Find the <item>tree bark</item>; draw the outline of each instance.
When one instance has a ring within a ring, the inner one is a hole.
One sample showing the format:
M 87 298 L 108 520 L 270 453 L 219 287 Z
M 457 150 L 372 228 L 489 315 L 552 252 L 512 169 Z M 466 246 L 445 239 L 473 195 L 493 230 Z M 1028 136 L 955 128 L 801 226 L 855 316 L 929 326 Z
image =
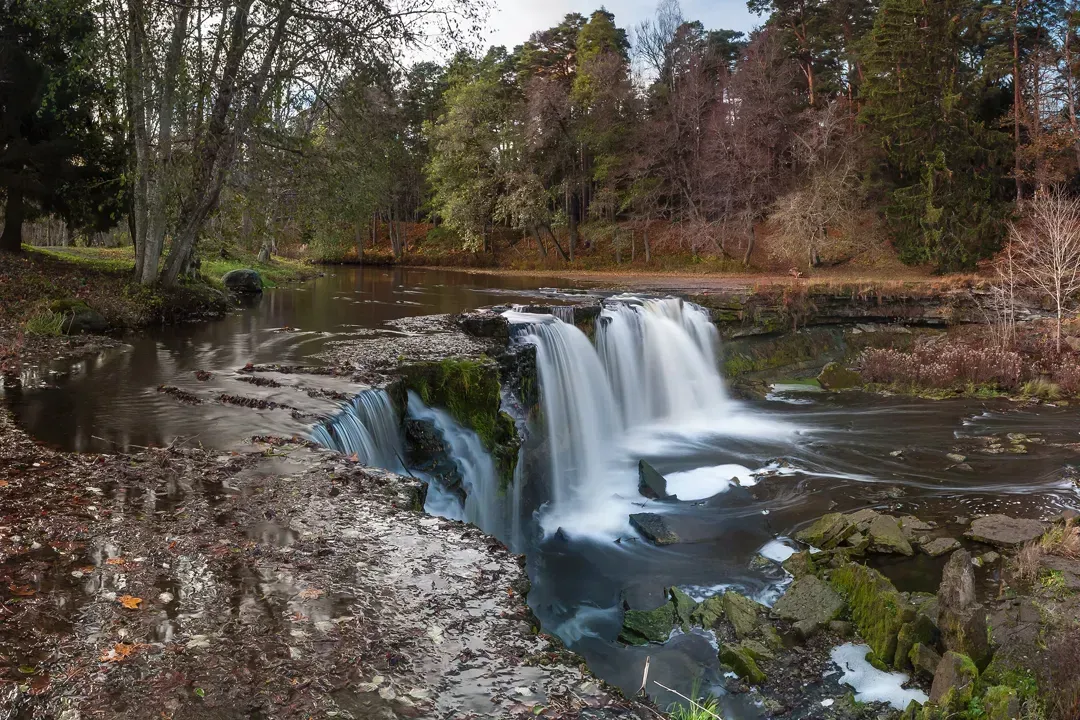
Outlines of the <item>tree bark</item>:
M 546 246 L 544 244 L 538 228 L 535 224 L 532 227 L 532 232 L 534 235 L 538 245 L 539 252 L 542 258 L 547 258 L 548 254 Z
M 1080 132 L 1078 132 L 1075 95 L 1076 91 L 1075 79 L 1073 73 L 1073 63 L 1072 52 L 1073 18 L 1076 12 L 1075 2 L 1070 2 L 1068 8 L 1069 21 L 1066 25 L 1064 43 L 1063 42 L 1064 51 L 1066 86 L 1070 127 L 1073 138 L 1074 150 L 1076 156 L 1077 170 L 1080 170 Z
M 651 249 L 648 232 L 649 232 L 649 223 L 646 219 L 643 230 L 643 240 L 645 255 L 645 261 L 647 265 L 651 262 Z
M 544 228 L 550 237 L 556 248 L 558 252 L 562 257 L 565 261 L 569 261 L 568 255 L 559 243 L 550 226 L 545 225 Z
M 1020 11 L 1023 0 L 1014 0 L 1012 49 L 1013 53 L 1014 107 L 1014 169 L 1016 189 L 1016 198 L 1018 203 L 1023 200 L 1022 167 L 1021 158 L 1021 115 L 1022 101 L 1020 67 L 1019 20 Z
M 3 232 L 0 236 L 0 251 L 14 253 L 22 253 L 22 230 L 25 214 L 25 207 L 22 189 L 8 186 L 4 218 L 4 227 Z

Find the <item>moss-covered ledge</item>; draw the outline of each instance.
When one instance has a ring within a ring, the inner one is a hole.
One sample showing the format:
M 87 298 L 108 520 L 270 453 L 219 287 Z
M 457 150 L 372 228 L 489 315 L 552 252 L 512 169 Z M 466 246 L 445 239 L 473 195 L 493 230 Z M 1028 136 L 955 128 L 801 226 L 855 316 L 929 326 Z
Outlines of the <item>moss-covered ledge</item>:
M 447 358 L 437 361 L 404 361 L 399 367 L 403 389 L 415 392 L 426 405 L 445 409 L 457 422 L 477 433 L 483 444 L 492 454 L 501 483 L 505 489 L 512 481 L 517 462 L 520 441 L 514 420 L 501 409 L 501 382 L 499 364 L 488 356 L 472 358 Z

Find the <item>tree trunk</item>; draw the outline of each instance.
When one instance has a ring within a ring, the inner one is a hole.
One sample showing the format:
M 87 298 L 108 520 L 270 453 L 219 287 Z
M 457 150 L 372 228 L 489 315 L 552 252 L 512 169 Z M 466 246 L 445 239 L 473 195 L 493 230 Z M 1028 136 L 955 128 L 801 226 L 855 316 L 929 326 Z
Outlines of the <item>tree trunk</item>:
M 364 226 L 358 221 L 355 228 L 355 241 L 358 261 L 361 265 L 363 262 L 363 255 L 364 247 L 363 249 L 365 230 Z
M 747 246 L 743 261 L 743 265 L 747 267 L 749 266 L 750 259 L 755 246 L 756 232 L 752 219 L 751 221 L 750 226 L 750 232 Z
M 547 249 L 544 244 L 538 228 L 536 225 L 532 225 L 532 230 L 538 245 L 539 252 L 542 258 L 547 258 L 548 254 Z
M 566 193 L 567 193 L 566 202 L 568 219 L 569 235 L 569 256 L 563 253 L 560 246 L 560 253 L 569 261 L 573 260 L 574 251 L 577 243 L 578 228 L 577 207 L 577 197 L 570 191 L 568 182 Z
M 22 253 L 22 229 L 25 212 L 23 193 L 22 189 L 8 186 L 7 199 L 4 215 L 4 228 L 0 238 L 0 251 L 14 253 Z
M 1020 8 L 1023 0 L 1014 0 L 1013 27 L 1013 70 L 1014 92 L 1014 169 L 1016 189 L 1016 198 L 1018 203 L 1023 200 L 1022 167 L 1021 160 L 1021 114 L 1022 102 L 1020 68 L 1020 54 L 1019 31 L 1018 27 Z
M 648 233 L 649 229 L 649 222 L 646 220 L 643 231 L 643 240 L 645 255 L 645 261 L 647 265 L 651 262 L 651 250 Z
M 1075 12 L 1074 3 L 1070 3 L 1069 12 L 1070 20 L 1067 24 L 1065 32 L 1064 47 L 1066 86 L 1070 128 L 1072 134 L 1077 166 L 1076 170 L 1080 172 L 1080 132 L 1078 132 L 1075 95 L 1076 91 L 1075 80 L 1073 74 L 1073 62 L 1071 48 L 1071 41 L 1073 30 L 1071 18 Z
M 545 225 L 544 228 L 548 234 L 551 238 L 557 250 L 562 257 L 565 261 L 569 261 L 569 258 L 565 250 L 562 248 L 553 232 L 549 226 Z

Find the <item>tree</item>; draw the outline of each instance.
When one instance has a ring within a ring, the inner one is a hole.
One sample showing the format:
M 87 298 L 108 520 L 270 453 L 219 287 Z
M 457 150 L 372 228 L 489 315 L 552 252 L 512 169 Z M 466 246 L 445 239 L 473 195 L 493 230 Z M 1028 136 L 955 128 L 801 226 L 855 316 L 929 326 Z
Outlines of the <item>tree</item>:
M 111 101 L 107 88 L 98 80 L 93 66 L 97 32 L 86 0 L 16 0 L 0 7 L 0 185 L 6 196 L 4 233 L 0 236 L 0 250 L 20 252 L 22 240 L 22 223 L 37 214 L 55 212 L 64 217 L 70 228 L 105 229 L 115 223 L 121 183 L 122 152 L 104 122 L 103 106 Z
M 1021 273 L 1028 278 L 1034 287 L 1051 301 L 1055 309 L 1056 320 L 1055 331 L 1056 351 L 1061 353 L 1063 317 L 1069 303 L 1080 290 L 1080 200 L 1069 196 L 1059 189 L 1041 191 L 1028 206 L 1027 224 L 1009 224 L 1010 239 L 1014 245 L 1017 265 Z

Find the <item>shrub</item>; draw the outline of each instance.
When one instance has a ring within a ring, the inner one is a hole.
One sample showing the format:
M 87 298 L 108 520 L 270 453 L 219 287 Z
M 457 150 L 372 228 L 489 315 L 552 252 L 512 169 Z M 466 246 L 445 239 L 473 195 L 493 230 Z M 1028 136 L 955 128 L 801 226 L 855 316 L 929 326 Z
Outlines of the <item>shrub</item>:
M 886 349 L 871 348 L 864 351 L 858 361 L 862 375 L 868 382 L 907 385 L 939 389 L 992 384 L 1005 388 L 1017 387 L 1023 371 L 1023 360 L 1020 354 L 1014 351 L 971 345 L 946 345 L 942 343 L 928 343 L 917 346 L 909 352 Z
M 1080 629 L 1074 628 L 1064 632 L 1056 633 L 1048 649 L 1051 680 L 1049 687 L 1049 703 L 1054 717 L 1064 720 L 1073 720 L 1080 716 Z
M 36 313 L 27 320 L 24 325 L 24 329 L 28 334 L 42 336 L 58 336 L 62 334 L 63 325 L 65 320 L 65 315 L 61 312 L 55 312 L 47 309 Z
M 1038 580 L 1044 550 L 1040 540 L 1034 540 L 1024 545 L 1012 562 L 1012 570 L 1018 580 L 1024 584 L 1031 586 Z
M 1026 382 L 1023 386 L 1023 391 L 1024 395 L 1042 400 L 1051 401 L 1060 399 L 1061 395 L 1061 388 L 1056 384 L 1051 381 L 1044 378 L 1040 378 Z

